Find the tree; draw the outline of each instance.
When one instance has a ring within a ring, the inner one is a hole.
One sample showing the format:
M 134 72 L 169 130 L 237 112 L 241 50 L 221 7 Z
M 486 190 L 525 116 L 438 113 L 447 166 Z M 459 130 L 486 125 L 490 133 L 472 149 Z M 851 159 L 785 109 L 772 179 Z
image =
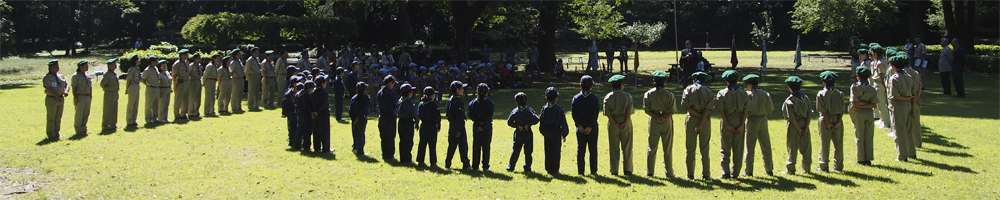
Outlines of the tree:
M 792 28 L 802 31 L 803 35 L 811 32 L 818 31 L 832 34 L 837 41 L 846 41 L 851 36 L 861 31 L 865 31 L 882 28 L 897 23 L 895 15 L 898 9 L 895 1 L 873 0 L 840 1 L 816 0 L 799 0 L 794 5 L 794 9 L 788 13 L 792 15 Z
M 571 11 L 572 21 L 578 26 L 570 29 L 575 32 L 582 35 L 584 39 L 591 40 L 602 40 L 622 36 L 620 28 L 626 23 L 620 21 L 624 18 L 616 8 L 621 2 L 617 0 L 615 5 L 611 5 L 604 1 L 597 1 L 575 0 L 569 3 L 568 7 Z
M 448 8 L 454 18 L 454 22 L 453 26 L 455 34 L 455 42 L 454 46 L 458 51 L 458 62 L 466 62 L 468 59 L 471 40 L 470 33 L 471 33 L 476 21 L 478 21 L 483 12 L 490 3 L 486 1 L 458 1 L 454 2 L 448 2 L 449 4 Z
M 961 2 L 949 0 L 941 1 L 942 12 L 943 16 L 942 16 L 947 32 L 954 37 L 958 37 L 962 45 L 971 48 L 965 48 L 967 54 L 975 54 L 974 41 L 973 39 L 974 33 L 978 27 L 975 26 L 976 10 L 976 2 L 963 1 Z
M 183 38 L 196 42 L 215 44 L 217 48 L 223 49 L 232 41 L 244 40 L 249 41 L 257 41 L 265 38 L 266 48 L 277 48 L 284 39 L 294 40 L 309 40 L 314 39 L 323 44 L 332 45 L 333 41 L 339 39 L 357 35 L 358 28 L 354 20 L 341 18 L 330 15 L 316 14 L 299 17 L 280 15 L 256 15 L 244 13 L 240 14 L 224 12 L 216 14 L 200 14 L 188 20 L 180 32 Z
M 666 26 L 666 25 L 661 22 L 657 22 L 656 24 L 647 24 L 639 22 L 636 22 L 631 25 L 626 26 L 621 29 L 622 34 L 634 42 L 640 44 L 642 44 L 648 47 L 653 43 L 660 40 L 662 34 Z M 639 68 L 639 62 L 633 62 L 635 71 Z M 638 47 L 633 50 L 635 51 L 634 56 L 638 57 Z

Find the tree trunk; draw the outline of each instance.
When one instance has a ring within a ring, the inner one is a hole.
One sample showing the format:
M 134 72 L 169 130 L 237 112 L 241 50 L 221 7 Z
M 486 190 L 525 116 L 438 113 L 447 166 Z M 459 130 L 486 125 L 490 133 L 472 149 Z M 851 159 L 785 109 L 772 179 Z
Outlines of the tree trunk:
M 976 1 L 966 1 L 965 10 L 966 17 L 965 20 L 966 20 L 964 29 L 963 34 L 961 41 L 966 50 L 967 55 L 973 55 L 977 53 L 974 46 L 975 40 L 974 41 L 975 33 L 977 30 L 975 23 L 976 15 Z
M 540 3 L 542 4 L 539 15 L 540 22 L 539 23 L 542 33 L 538 38 L 537 47 L 539 54 L 539 59 L 538 61 L 540 70 L 546 70 L 551 71 L 551 69 L 555 64 L 556 57 L 555 56 L 555 42 L 556 20 L 557 16 L 556 11 L 559 2 L 552 2 L 547 1 Z
M 67 43 L 68 49 L 66 55 L 72 56 L 76 56 L 76 43 L 80 34 L 79 15 L 75 12 L 79 12 L 80 6 L 78 1 L 72 1 L 70 5 L 72 14 L 70 14 L 72 18 L 70 21 L 70 27 L 71 27 L 68 31 Z
M 478 20 L 481 14 L 489 3 L 484 1 L 475 1 L 470 6 L 468 2 L 463 1 L 461 2 L 451 2 L 450 5 L 451 12 L 454 18 L 455 39 L 454 46 L 458 51 L 458 58 L 457 62 L 463 63 L 468 61 L 470 46 L 470 35 L 474 22 Z
M 408 44 L 412 44 L 415 40 L 411 21 L 409 12 L 410 2 L 401 2 L 397 4 L 398 8 L 398 20 L 397 24 L 399 25 L 400 33 L 403 41 Z
M 959 32 L 957 28 L 958 25 L 956 21 L 956 17 L 955 13 L 953 9 L 953 5 L 954 1 L 952 0 L 942 0 L 942 6 L 943 18 L 945 22 L 945 27 L 948 33 L 948 36 L 952 37 L 956 37 Z

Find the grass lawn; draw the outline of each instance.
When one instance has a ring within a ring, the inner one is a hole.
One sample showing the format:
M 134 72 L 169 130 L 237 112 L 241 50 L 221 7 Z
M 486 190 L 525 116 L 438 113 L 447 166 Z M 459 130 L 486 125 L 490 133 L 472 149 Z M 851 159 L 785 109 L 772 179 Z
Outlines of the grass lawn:
M 0 145 L 0 198 L 50 199 L 83 198 L 133 199 L 137 198 L 266 199 L 360 199 L 408 198 L 413 199 L 528 199 L 551 198 L 603 199 L 674 198 L 703 199 L 713 198 L 798 199 L 986 199 L 1000 197 L 1000 171 L 995 167 L 1000 157 L 996 143 L 1000 138 L 1000 83 L 996 75 L 966 75 L 968 99 L 960 99 L 942 95 L 937 73 L 929 73 L 922 120 L 924 147 L 918 150 L 919 160 L 896 163 L 892 140 L 883 129 L 875 132 L 875 167 L 856 165 L 856 147 L 849 117 L 845 116 L 845 172 L 781 175 L 788 152 L 785 148 L 784 120 L 780 117 L 780 102 L 790 94 L 781 81 L 791 73 L 791 52 L 769 52 L 773 69 L 764 81 L 778 110 L 768 116 L 776 176 L 766 176 L 758 153 L 754 178 L 700 180 L 673 179 L 664 177 L 663 163 L 658 163 L 655 177 L 646 177 L 647 118 L 641 110 L 642 94 L 651 87 L 648 72 L 673 61 L 673 52 L 640 52 L 643 66 L 638 90 L 628 81 L 627 90 L 635 99 L 634 168 L 636 176 L 610 176 L 606 117 L 600 117 L 599 176 L 576 175 L 576 136 L 571 133 L 562 147 L 561 171 L 567 175 L 553 176 L 544 173 L 544 150 L 541 137 L 536 137 L 533 169 L 540 173 L 523 173 L 520 166 L 513 172 L 505 171 L 511 151 L 513 129 L 506 126 L 505 120 L 513 106 L 512 95 L 521 91 L 529 94 L 531 107 L 538 110 L 542 107 L 544 86 L 557 86 L 561 92 L 559 104 L 568 110 L 580 73 L 570 72 L 565 79 L 544 80 L 531 89 L 497 89 L 491 97 L 496 103 L 491 172 L 483 173 L 395 164 L 381 161 L 376 115 L 370 115 L 366 149 L 372 157 L 358 157 L 351 153 L 350 125 L 332 123 L 333 154 L 314 154 L 289 151 L 286 145 L 285 119 L 279 118 L 279 109 L 251 112 L 107 132 L 99 132 L 102 109 L 102 92 L 96 84 L 89 126 L 94 133 L 88 136 L 72 136 L 74 107 L 66 104 L 62 127 L 63 141 L 49 142 L 44 141 L 45 111 L 40 77 L 46 73 L 43 64 L 49 58 L 28 58 L 0 61 L 0 111 Z M 813 97 L 821 88 L 817 75 L 823 69 L 842 70 L 838 88 L 845 90 L 851 82 L 847 76 L 846 65 L 828 60 L 805 63 L 799 74 L 806 80 L 803 91 Z M 686 175 L 683 126 L 684 112 L 674 115 L 673 169 L 677 175 Z M 714 176 L 721 174 L 718 112 L 713 112 L 711 171 Z M 742 51 L 739 70 L 745 74 L 758 70 L 759 52 Z M 437 143 L 439 164 L 443 166 L 447 144 L 443 129 Z M 709 60 L 728 67 L 728 52 L 709 53 Z M 62 74 L 69 77 L 74 68 L 70 64 L 80 58 L 62 59 Z M 124 126 L 125 100 L 124 94 L 119 104 L 119 126 Z M 819 137 L 812 138 L 814 169 L 819 151 Z M 668 88 L 679 98 L 682 85 L 668 84 Z M 719 80 L 708 84 L 715 92 L 725 86 Z M 594 93 L 602 96 L 610 90 L 599 84 Z M 95 65 L 92 70 L 104 70 L 104 65 Z M 462 166 L 457 158 L 452 165 Z M 818 134 L 814 126 L 810 134 Z

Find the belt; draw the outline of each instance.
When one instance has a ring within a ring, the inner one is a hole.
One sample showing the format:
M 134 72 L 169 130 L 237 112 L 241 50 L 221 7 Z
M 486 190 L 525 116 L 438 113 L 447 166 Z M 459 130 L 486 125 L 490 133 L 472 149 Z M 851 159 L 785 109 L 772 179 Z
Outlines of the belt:
M 171 88 L 168 86 L 163 86 L 159 87 L 153 86 L 155 88 L 162 88 L 160 89 L 165 88 Z
M 74 93 L 75 96 L 91 96 L 91 93 Z

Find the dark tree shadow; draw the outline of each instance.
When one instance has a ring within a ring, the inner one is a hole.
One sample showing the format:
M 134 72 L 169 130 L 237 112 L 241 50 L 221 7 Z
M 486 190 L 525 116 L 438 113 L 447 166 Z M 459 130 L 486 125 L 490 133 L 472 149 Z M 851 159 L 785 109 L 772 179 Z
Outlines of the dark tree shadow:
M 17 89 L 22 89 L 31 87 L 34 83 L 12 83 L 10 84 L 0 84 L 0 90 Z
M 75 134 L 67 139 L 71 140 L 75 140 L 74 141 L 83 139 L 89 136 L 89 134 Z
M 974 156 L 972 155 L 967 153 L 961 152 L 954 152 L 945 150 L 922 148 L 923 149 L 919 149 L 924 152 L 940 154 L 940 155 L 952 157 L 957 157 L 970 158 Z
M 945 163 L 940 163 L 924 159 L 911 159 L 918 161 L 917 164 L 933 167 L 944 170 L 962 172 L 975 174 L 979 173 L 971 169 L 967 167 L 954 165 L 950 165 Z
M 925 172 L 914 171 L 912 170 L 900 168 L 884 165 L 873 165 L 871 166 L 880 169 L 892 171 L 897 173 L 910 174 L 924 176 L 932 176 L 933 174 Z
M 848 176 L 863 180 L 871 180 L 888 183 L 896 183 L 896 181 L 890 178 L 874 176 L 859 173 L 851 171 L 844 171 L 843 173 Z
M 828 172 L 817 171 L 806 175 L 802 175 L 805 177 L 820 181 L 821 182 L 832 185 L 837 185 L 841 186 L 854 187 L 858 186 L 857 184 L 850 180 L 844 179 L 840 179 L 829 176 L 827 176 Z

